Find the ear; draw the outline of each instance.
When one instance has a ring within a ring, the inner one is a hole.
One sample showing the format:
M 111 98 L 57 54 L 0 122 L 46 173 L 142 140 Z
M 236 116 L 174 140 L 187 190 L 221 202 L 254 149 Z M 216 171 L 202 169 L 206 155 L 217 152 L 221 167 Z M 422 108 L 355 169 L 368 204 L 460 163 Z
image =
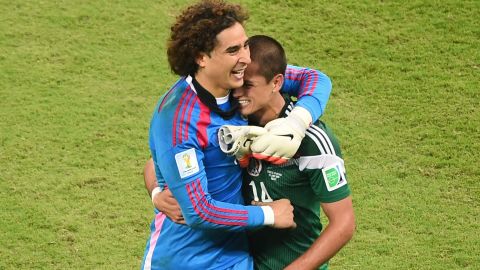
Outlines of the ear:
M 195 61 L 198 65 L 199 67 L 204 68 L 206 65 L 206 58 L 208 57 L 205 53 L 201 53 L 196 57 Z
M 272 92 L 279 92 L 283 85 L 284 81 L 284 75 L 282 74 L 278 74 L 274 76 L 274 78 L 270 81 L 273 83 L 273 87 Z

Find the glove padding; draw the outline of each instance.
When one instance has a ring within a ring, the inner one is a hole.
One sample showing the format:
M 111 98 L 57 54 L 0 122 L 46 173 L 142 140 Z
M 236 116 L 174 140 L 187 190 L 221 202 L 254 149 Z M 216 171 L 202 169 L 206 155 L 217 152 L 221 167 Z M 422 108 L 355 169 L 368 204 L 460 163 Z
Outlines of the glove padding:
M 299 107 L 295 107 L 286 118 L 280 118 L 270 121 L 265 127 L 268 133 L 254 138 L 250 147 L 254 158 L 265 160 L 274 164 L 282 164 L 288 161 L 297 151 L 299 147 L 307 129 L 311 123 L 311 115 L 306 109 Z
M 238 126 L 224 125 L 219 129 L 218 134 L 219 144 L 222 151 L 228 155 L 235 156 L 238 161 L 240 166 L 244 168 L 247 166 L 252 153 L 250 149 L 250 146 L 252 142 L 252 138 L 265 134 L 267 132 L 264 128 L 256 126 Z

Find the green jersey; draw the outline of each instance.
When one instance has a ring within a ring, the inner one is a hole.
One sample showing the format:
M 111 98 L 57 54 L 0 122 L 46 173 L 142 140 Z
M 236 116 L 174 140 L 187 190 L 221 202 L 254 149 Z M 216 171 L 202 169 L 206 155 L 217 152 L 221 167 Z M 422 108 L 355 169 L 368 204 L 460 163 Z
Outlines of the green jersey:
M 283 198 L 288 198 L 294 207 L 294 220 L 297 225 L 297 229 L 275 229 L 268 227 L 249 232 L 250 251 L 254 258 L 255 269 L 263 270 L 270 269 L 274 270 L 282 269 L 304 253 L 319 236 L 323 226 L 320 221 L 320 202 L 328 203 L 342 200 L 351 194 L 348 186 L 343 162 L 340 149 L 337 141 L 331 130 L 322 121 L 317 121 L 308 129 L 296 155 L 285 164 L 275 165 L 259 160 L 251 159 L 248 167 L 244 173 L 243 193 L 246 202 L 257 201 L 269 202 Z M 293 103 L 288 101 L 283 114 L 288 114 L 293 107 Z M 319 269 L 327 269 L 327 264 L 323 264 Z

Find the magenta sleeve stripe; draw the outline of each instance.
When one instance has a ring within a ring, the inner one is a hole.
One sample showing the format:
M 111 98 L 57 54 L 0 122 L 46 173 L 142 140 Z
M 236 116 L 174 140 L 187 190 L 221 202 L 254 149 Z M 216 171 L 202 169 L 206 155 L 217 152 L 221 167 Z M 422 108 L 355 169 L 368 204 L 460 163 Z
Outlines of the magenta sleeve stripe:
M 194 210 L 198 215 L 198 216 L 202 218 L 202 219 L 214 224 L 224 225 L 233 226 L 245 226 L 248 224 L 245 222 L 237 222 L 221 221 L 215 220 L 205 216 L 201 211 L 199 211 L 196 203 L 192 195 L 191 186 L 189 185 L 187 185 L 187 191 L 191 202 L 194 208 Z
M 289 69 L 289 70 L 286 75 L 287 78 L 290 79 L 295 80 L 299 80 L 303 73 L 301 70 L 297 70 Z
M 164 97 L 158 109 L 158 112 L 160 112 L 163 107 L 163 106 L 165 102 L 169 97 L 172 92 L 173 92 L 174 88 L 170 89 L 169 91 Z
M 287 74 L 286 77 L 287 80 L 296 81 L 298 82 L 299 80 L 301 83 L 303 76 L 302 78 L 303 74 L 304 73 L 297 73 L 293 74 Z
M 178 116 L 181 106 L 182 108 L 183 102 L 190 87 L 189 85 L 186 90 L 186 91 L 183 92 L 178 104 L 177 105 L 174 115 L 173 124 L 172 135 L 173 139 L 172 140 L 173 146 L 176 146 L 177 142 L 177 136 L 176 138 L 177 132 L 177 128 L 178 122 L 177 124 L 178 118 Z
M 185 112 L 186 112 L 188 107 L 191 106 L 190 102 L 192 98 L 193 94 L 193 91 L 190 90 L 189 92 L 187 89 L 188 93 L 185 103 L 182 107 L 180 122 L 179 122 L 181 126 L 180 132 L 178 136 L 180 143 L 182 142 L 184 137 L 185 137 L 184 133 L 188 133 L 189 122 L 186 122 L 184 121 L 185 117 Z
M 315 88 L 316 90 L 318 83 L 319 77 L 320 77 L 318 73 L 316 72 L 314 72 L 313 77 L 313 81 L 309 88 L 310 91 L 306 94 L 311 95 L 312 95 L 314 91 Z
M 306 95 L 310 93 L 310 87 L 309 89 L 312 80 L 312 76 L 308 76 L 310 75 L 306 73 L 303 77 L 303 81 L 301 89 L 302 94 L 298 96 L 300 97 Z
M 206 217 L 203 213 L 199 211 L 195 201 L 192 197 L 191 194 L 191 187 L 187 185 L 187 190 L 189 194 L 189 197 L 193 206 L 195 211 L 198 215 L 200 217 L 204 220 L 205 220 L 211 223 L 223 225 L 240 226 L 244 226 L 247 225 L 242 222 L 233 222 L 219 221 Z
M 295 77 L 292 75 L 287 75 L 286 78 L 287 80 L 296 81 L 300 81 L 300 78 L 299 78 L 295 76 Z
M 219 218 L 227 219 L 242 220 L 248 220 L 248 212 L 246 211 L 242 211 L 241 216 L 234 216 L 224 215 L 212 212 L 209 208 L 213 209 L 217 211 L 218 208 L 213 206 L 214 205 L 209 204 L 204 193 L 203 192 L 202 188 L 199 184 L 196 180 L 197 184 L 192 183 L 193 189 L 193 193 L 195 194 L 195 198 L 197 202 L 197 203 L 204 212 L 211 216 L 213 216 Z M 236 213 L 228 212 L 230 214 L 234 214 Z M 201 189 L 201 192 L 197 191 Z
M 286 74 L 289 75 L 295 75 L 302 74 L 304 71 L 303 67 L 302 69 L 288 68 L 287 69 Z
M 163 107 L 164 103 L 167 99 L 169 96 L 173 91 L 183 80 L 183 79 L 184 78 L 180 79 L 176 82 L 174 86 L 171 87 L 167 94 L 166 94 L 159 107 L 158 112 L 160 112 L 160 111 Z
M 207 128 L 211 121 L 210 116 L 210 110 L 207 106 L 200 102 L 199 104 L 200 106 L 200 118 L 197 124 L 197 135 L 196 133 L 200 146 L 200 147 L 205 148 L 208 144 L 208 139 Z
M 292 73 L 290 74 L 297 73 L 302 73 L 304 69 L 305 68 L 295 68 L 291 66 L 287 66 L 287 70 L 286 73 Z
M 222 212 L 232 213 L 237 214 L 244 215 L 248 215 L 248 211 L 246 210 L 242 210 L 230 209 L 220 208 L 213 206 L 211 206 L 211 208 L 217 211 Z M 198 180 L 197 179 L 196 183 L 200 188 L 200 193 L 201 197 L 205 197 L 203 190 L 200 185 L 200 181 Z
M 188 117 L 186 121 L 188 123 L 190 123 L 193 109 L 195 106 L 196 101 L 197 103 L 198 98 L 195 94 L 192 99 L 192 101 L 189 107 L 189 109 L 187 113 Z M 187 131 L 184 135 L 184 140 L 185 142 L 188 138 L 188 129 L 187 127 Z
M 179 141 L 178 143 L 180 144 L 182 140 L 183 136 L 183 132 L 185 128 L 185 124 L 187 124 L 183 122 L 186 109 L 187 109 L 189 98 L 191 93 L 189 92 L 188 94 L 187 92 L 184 100 L 181 100 L 179 113 L 179 120 L 178 124 L 180 128 L 178 129 L 176 138 L 177 137 Z

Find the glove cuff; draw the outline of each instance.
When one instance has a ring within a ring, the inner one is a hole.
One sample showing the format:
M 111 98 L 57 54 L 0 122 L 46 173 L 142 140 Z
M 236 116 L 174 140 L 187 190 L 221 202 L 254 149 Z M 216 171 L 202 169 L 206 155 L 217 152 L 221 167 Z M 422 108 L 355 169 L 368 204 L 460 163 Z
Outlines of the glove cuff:
M 293 123 L 303 132 L 300 133 L 304 133 L 309 126 L 310 126 L 312 122 L 312 118 L 310 113 L 309 112 L 309 111 L 304 108 L 300 107 L 296 106 L 298 107 L 294 107 L 294 108 L 287 117 L 287 119 L 291 121 Z
M 250 151 L 250 146 L 249 139 L 258 136 L 265 134 L 266 132 L 265 128 L 254 126 L 241 126 L 223 125 L 219 130 L 217 134 L 218 135 L 219 145 L 221 150 L 228 155 L 236 155 L 239 151 L 242 155 Z

